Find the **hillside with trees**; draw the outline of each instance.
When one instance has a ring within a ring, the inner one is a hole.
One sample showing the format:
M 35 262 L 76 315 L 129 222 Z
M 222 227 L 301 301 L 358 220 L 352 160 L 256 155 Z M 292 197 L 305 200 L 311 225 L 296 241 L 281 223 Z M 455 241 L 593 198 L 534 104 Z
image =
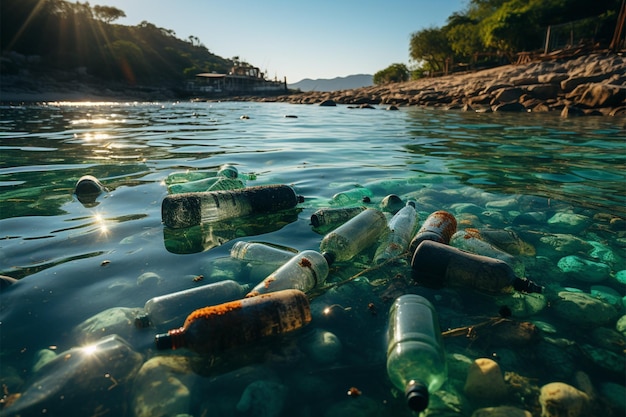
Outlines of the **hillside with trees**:
M 428 74 L 439 74 L 457 69 L 472 69 L 490 67 L 514 62 L 520 52 L 544 51 L 548 27 L 552 28 L 551 47 L 556 48 L 572 47 L 578 45 L 596 45 L 608 47 L 614 34 L 622 0 L 469 0 L 466 10 L 450 15 L 444 27 L 428 27 L 415 32 L 411 35 L 409 46 L 409 56 L 414 65 L 410 72 L 411 78 L 416 79 Z M 393 82 L 403 81 L 407 75 L 398 63 L 374 74 L 374 81 L 377 85 Z
M 200 72 L 228 72 L 234 62 L 211 53 L 207 47 L 196 37 L 192 36 L 185 40 L 178 39 L 174 32 L 145 21 L 135 26 L 114 24 L 115 20 L 125 16 L 124 12 L 114 7 L 102 6 L 91 6 L 87 3 L 74 3 L 63 0 L 1 0 L 0 5 L 0 38 L 3 54 L 1 69 L 2 75 L 15 75 L 26 72 L 32 76 L 44 75 L 55 78 L 66 76 L 83 75 L 105 82 L 119 82 L 131 85 L 161 85 L 169 87 L 180 87 L 186 78 Z

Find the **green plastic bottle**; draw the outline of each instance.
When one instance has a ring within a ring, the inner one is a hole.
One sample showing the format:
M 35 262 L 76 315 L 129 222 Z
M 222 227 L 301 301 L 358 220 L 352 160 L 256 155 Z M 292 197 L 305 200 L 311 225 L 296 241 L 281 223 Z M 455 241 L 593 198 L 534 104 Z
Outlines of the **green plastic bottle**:
M 436 312 L 433 305 L 424 297 L 413 294 L 408 294 L 399 297 L 395 300 L 390 310 L 387 337 L 387 374 L 394 386 L 405 393 L 407 404 L 413 411 L 420 412 L 428 408 L 429 394 L 439 389 L 445 382 L 447 378 L 447 367 L 444 348 Z

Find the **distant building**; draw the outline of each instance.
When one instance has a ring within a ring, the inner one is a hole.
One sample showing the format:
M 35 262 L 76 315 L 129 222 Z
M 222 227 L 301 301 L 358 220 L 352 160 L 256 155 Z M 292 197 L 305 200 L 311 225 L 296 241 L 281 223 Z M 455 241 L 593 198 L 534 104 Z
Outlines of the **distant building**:
M 210 95 L 221 95 L 226 96 L 230 95 L 249 94 L 282 93 L 287 91 L 287 87 L 286 78 L 284 81 L 270 80 L 265 79 L 265 75 L 260 71 L 258 67 L 254 67 L 247 64 L 237 64 L 231 68 L 229 74 L 209 73 L 201 73 L 196 75 L 193 81 L 188 82 L 187 86 L 187 90 L 194 93 Z

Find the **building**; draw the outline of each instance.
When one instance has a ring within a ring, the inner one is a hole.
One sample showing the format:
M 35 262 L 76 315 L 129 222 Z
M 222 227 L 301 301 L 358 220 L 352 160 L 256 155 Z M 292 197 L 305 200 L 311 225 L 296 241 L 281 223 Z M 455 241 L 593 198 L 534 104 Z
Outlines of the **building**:
M 257 95 L 282 93 L 287 91 L 287 86 L 286 79 L 283 81 L 273 81 L 265 79 L 264 73 L 260 71 L 258 67 L 254 67 L 244 63 L 236 63 L 228 74 L 210 73 L 201 73 L 196 75 L 194 80 L 189 82 L 187 86 L 187 90 L 196 94 L 222 96 L 243 95 Z

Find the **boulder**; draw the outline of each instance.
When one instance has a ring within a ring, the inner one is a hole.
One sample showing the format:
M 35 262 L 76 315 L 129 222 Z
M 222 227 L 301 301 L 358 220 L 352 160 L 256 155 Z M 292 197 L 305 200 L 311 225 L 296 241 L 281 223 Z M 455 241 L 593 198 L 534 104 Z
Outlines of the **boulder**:
M 555 382 L 542 386 L 539 400 L 542 410 L 541 417 L 577 417 L 584 416 L 589 402 L 589 397 L 583 392 L 570 385 L 560 382 Z
M 468 370 L 464 391 L 467 396 L 474 399 L 483 400 L 497 400 L 503 398 L 507 393 L 507 387 L 502 372 L 498 363 L 491 359 L 487 358 L 478 358 L 473 363 Z
M 626 100 L 626 88 L 614 85 L 604 84 L 585 84 L 579 86 L 567 96 L 571 97 L 576 105 L 585 108 L 589 108 L 608 107 L 623 104 Z

